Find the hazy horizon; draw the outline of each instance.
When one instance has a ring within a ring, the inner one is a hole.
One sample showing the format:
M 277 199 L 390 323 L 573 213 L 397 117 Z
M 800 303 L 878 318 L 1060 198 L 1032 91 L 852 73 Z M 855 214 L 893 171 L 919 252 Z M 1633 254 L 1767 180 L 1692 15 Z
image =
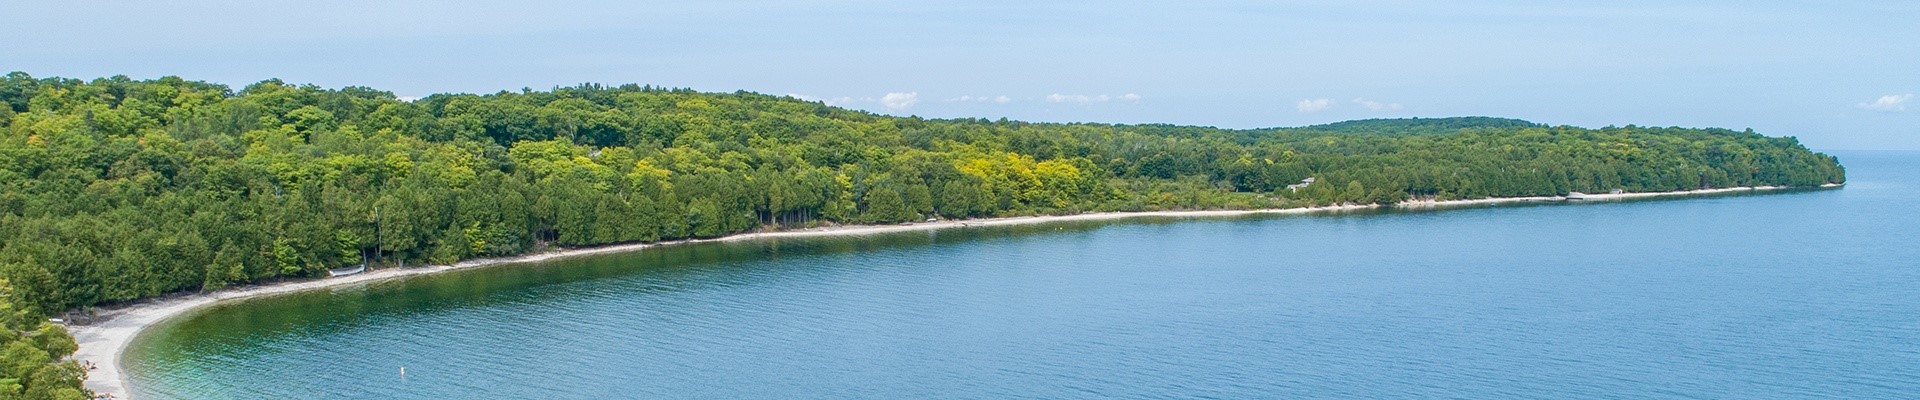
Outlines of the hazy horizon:
M 16 4 L 0 20 L 0 31 L 17 38 L 0 70 L 85 79 L 123 74 L 140 80 L 172 75 L 240 87 L 270 78 L 325 87 L 368 86 L 409 98 L 447 92 L 480 93 L 592 83 L 634 83 L 717 92 L 747 91 L 800 97 L 884 114 L 936 118 L 1005 118 L 1042 122 L 1162 123 L 1240 128 L 1299 126 L 1368 118 L 1490 116 L 1586 127 L 1620 125 L 1749 128 L 1772 136 L 1795 136 L 1816 149 L 1920 150 L 1920 76 L 1918 4 L 1890 2 L 1803 5 L 1785 2 L 1619 2 L 1597 7 L 1487 1 L 1437 5 L 1414 2 L 1217 2 L 1167 5 L 995 2 L 958 4 L 833 1 L 801 3 L 744 1 L 679 4 L 567 1 L 543 5 L 398 2 L 263 5 L 247 2 Z

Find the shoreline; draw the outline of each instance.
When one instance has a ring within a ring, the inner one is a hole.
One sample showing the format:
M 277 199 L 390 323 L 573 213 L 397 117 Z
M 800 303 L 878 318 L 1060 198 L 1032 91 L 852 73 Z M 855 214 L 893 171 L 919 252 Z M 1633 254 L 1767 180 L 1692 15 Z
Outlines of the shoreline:
M 741 233 L 719 237 L 553 250 L 517 256 L 473 259 L 450 264 L 371 270 L 351 275 L 288 281 L 246 286 L 204 293 L 165 296 L 98 310 L 99 320 L 91 324 L 67 327 L 80 348 L 69 358 L 94 361 L 99 369 L 89 371 L 83 385 L 97 393 L 110 393 L 118 399 L 134 398 L 121 364 L 125 351 L 140 333 L 165 320 L 222 302 L 299 292 L 499 265 L 533 263 L 563 258 L 637 251 L 652 247 L 793 237 L 853 236 L 940 229 L 1041 224 L 1057 222 L 1111 220 L 1152 217 L 1194 218 L 1331 213 L 1382 208 L 1427 209 L 1477 207 L 1513 203 L 1585 203 L 1661 197 L 1694 196 L 1789 189 L 1781 185 L 1663 192 L 1647 192 L 1585 195 L 1583 199 L 1574 200 L 1559 196 L 1509 197 L 1457 200 L 1411 200 L 1388 206 L 1376 204 L 1240 210 L 1153 211 L 1088 213 L 1071 215 L 1010 217 L 906 223 L 891 225 L 844 225 L 807 229 Z M 1843 184 L 1827 184 L 1820 188 L 1839 187 Z

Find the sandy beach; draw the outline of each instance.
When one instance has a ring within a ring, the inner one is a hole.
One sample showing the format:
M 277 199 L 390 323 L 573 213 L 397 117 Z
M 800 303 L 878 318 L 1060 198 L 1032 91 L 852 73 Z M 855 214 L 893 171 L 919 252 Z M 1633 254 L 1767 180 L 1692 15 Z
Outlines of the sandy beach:
M 80 346 L 72 359 L 94 361 L 99 367 L 89 373 L 84 385 L 98 393 L 110 393 L 118 399 L 133 398 L 121 366 L 121 357 L 129 344 L 140 332 L 157 323 L 219 302 L 326 288 L 496 265 L 539 262 L 558 258 L 635 251 L 658 246 L 771 238 L 875 234 L 923 230 L 1154 217 L 1193 218 L 1324 213 L 1381 208 L 1377 205 L 1345 205 L 1326 207 L 1244 210 L 1122 212 L 941 221 L 892 225 L 853 225 L 794 230 L 746 233 L 716 238 L 619 245 L 573 249 L 562 249 L 520 256 L 469 260 L 447 265 L 378 269 L 352 275 L 239 287 L 207 293 L 176 295 L 98 310 L 99 322 L 68 328 Z M 1785 187 L 1741 187 L 1670 192 L 1589 194 L 1579 201 L 1555 196 L 1474 199 L 1470 200 L 1412 200 L 1391 206 L 1397 208 L 1418 209 L 1468 207 L 1530 202 L 1595 202 L 1671 196 L 1693 196 L 1780 189 Z

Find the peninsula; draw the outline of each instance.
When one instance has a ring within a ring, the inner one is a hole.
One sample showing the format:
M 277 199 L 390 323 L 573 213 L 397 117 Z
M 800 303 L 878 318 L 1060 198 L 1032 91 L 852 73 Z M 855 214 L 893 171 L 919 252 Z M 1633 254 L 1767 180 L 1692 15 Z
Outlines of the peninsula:
M 37 78 L 15 72 L 0 80 L 0 272 L 9 287 L 5 300 L 22 314 L 12 328 L 48 357 L 21 381 L 27 390 L 75 389 L 82 380 L 119 383 L 113 361 L 128 338 L 146 324 L 214 299 L 568 254 L 635 249 L 655 244 L 770 235 L 842 234 L 950 226 L 970 219 L 982 224 L 1148 215 L 1199 216 L 1257 212 L 1293 212 L 1393 205 L 1419 206 L 1555 199 L 1578 191 L 1593 199 L 1636 194 L 1836 185 L 1846 181 L 1838 159 L 1810 151 L 1793 139 L 1735 130 L 1625 126 L 1593 129 L 1487 117 L 1367 120 L 1304 127 L 1241 130 L 1165 125 L 1064 124 L 885 116 L 757 92 L 711 93 L 633 85 L 592 85 L 488 94 L 439 94 L 411 101 L 365 86 L 330 89 L 268 80 L 240 89 L 171 77 L 152 80 Z M 106 366 L 90 380 L 77 364 L 56 362 L 74 350 L 34 322 L 179 293 L 208 293 L 116 315 L 98 327 L 83 327 L 83 360 Z M 335 268 L 370 266 L 361 277 L 313 280 Z M 224 288 L 290 279 L 294 282 L 222 292 Z

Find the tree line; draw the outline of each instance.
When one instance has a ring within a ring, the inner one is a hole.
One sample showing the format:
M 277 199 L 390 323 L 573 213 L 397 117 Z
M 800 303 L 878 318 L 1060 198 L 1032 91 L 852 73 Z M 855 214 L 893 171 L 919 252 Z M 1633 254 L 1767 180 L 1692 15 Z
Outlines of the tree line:
M 588 85 L 484 94 L 438 94 L 410 101 L 367 87 L 324 88 L 269 80 L 239 88 L 172 77 L 149 80 L 38 78 L 15 71 L 0 82 L 0 273 L 13 287 L 6 299 L 31 315 L 287 277 L 323 276 L 329 268 L 437 263 L 574 246 L 711 237 L 746 231 L 837 224 L 882 224 L 921 220 L 1113 211 L 1281 207 L 1609 191 L 1656 191 L 1756 185 L 1810 186 L 1844 181 L 1844 171 L 1834 157 L 1811 152 L 1791 137 L 1768 137 L 1748 131 L 1627 126 L 1590 129 L 1494 118 L 1368 120 L 1307 127 L 1242 130 L 1187 126 L 1031 123 L 1004 120 L 892 117 L 755 92 L 713 93 L 635 85 Z M 1313 185 L 1287 188 L 1313 176 Z

